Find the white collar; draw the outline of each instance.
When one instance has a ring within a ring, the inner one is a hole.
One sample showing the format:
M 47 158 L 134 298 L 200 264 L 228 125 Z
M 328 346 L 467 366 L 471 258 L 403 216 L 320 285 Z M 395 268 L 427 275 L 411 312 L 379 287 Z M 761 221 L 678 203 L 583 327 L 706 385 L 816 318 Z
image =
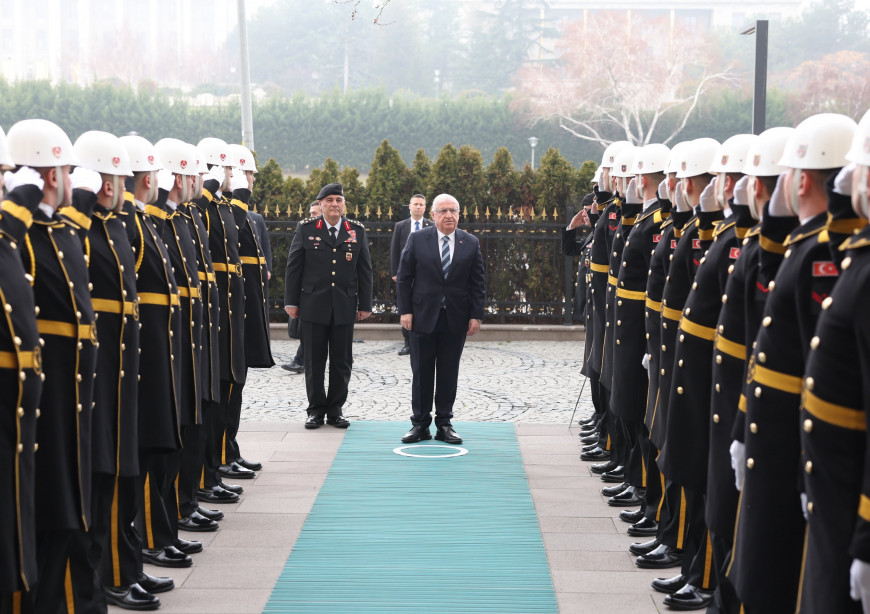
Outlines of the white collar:
M 171 200 L 167 199 L 166 203 L 168 207 L 174 211 L 177 209 L 178 203 L 175 202 Z
M 146 206 L 145 203 L 137 199 L 134 199 L 134 203 L 137 208 L 141 211 L 144 211 Z
M 56 210 L 55 208 L 45 203 L 39 203 L 38 208 L 49 218 L 53 218 Z
M 447 237 L 451 243 L 454 241 L 455 233 L 455 229 L 454 231 L 448 235 L 443 233 L 439 230 L 436 229 L 438 235 L 438 239 L 440 243 L 444 237 Z

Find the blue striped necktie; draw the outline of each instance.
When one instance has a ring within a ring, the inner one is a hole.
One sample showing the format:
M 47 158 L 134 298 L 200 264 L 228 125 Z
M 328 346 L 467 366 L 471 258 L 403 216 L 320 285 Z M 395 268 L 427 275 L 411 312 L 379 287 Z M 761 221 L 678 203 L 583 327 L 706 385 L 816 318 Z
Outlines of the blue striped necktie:
M 415 221 L 415 231 L 419 231 L 420 229 L 420 223 L 419 221 Z
M 444 278 L 446 279 L 448 275 L 448 269 L 450 265 L 450 255 L 449 238 L 445 235 L 442 240 L 443 244 L 441 252 L 441 265 Z

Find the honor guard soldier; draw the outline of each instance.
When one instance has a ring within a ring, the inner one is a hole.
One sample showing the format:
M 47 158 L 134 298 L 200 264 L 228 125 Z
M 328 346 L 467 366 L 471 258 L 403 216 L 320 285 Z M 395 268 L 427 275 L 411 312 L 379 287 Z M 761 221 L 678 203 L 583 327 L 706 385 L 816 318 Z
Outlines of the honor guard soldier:
M 239 255 L 242 266 L 245 302 L 244 314 L 244 349 L 245 363 L 243 381 L 234 386 L 230 406 L 230 417 L 225 426 L 222 463 L 220 471 L 223 476 L 237 478 L 254 478 L 254 471 L 262 469 L 262 464 L 256 461 L 252 462 L 243 459 L 236 439 L 239 427 L 244 383 L 248 368 L 269 368 L 275 364 L 271 353 L 267 294 L 268 268 L 265 253 L 258 239 L 258 234 L 249 213 L 249 203 L 257 170 L 253 154 L 243 145 L 229 145 L 229 157 L 233 166 L 231 182 L 232 193 L 230 200 L 239 235 Z
M 682 180 L 681 187 L 686 204 L 696 210 L 691 219 L 681 228 L 675 228 L 672 243 L 676 241 L 662 292 L 661 323 L 660 376 L 654 428 L 666 434 L 653 441 L 661 451 L 658 458 L 659 471 L 666 477 L 665 488 L 669 506 L 668 519 L 661 533 L 668 541 L 662 541 L 654 550 L 638 557 L 636 564 L 641 567 L 654 568 L 674 567 L 679 562 L 689 583 L 679 590 L 707 589 L 711 588 L 702 569 L 696 569 L 695 554 L 699 544 L 704 538 L 703 526 L 693 534 L 691 521 L 694 513 L 703 517 L 703 499 L 701 493 L 693 493 L 671 477 L 666 453 L 669 433 L 668 408 L 671 391 L 671 382 L 675 365 L 674 350 L 682 309 L 690 291 L 695 271 L 704 252 L 711 242 L 714 223 L 723 217 L 721 211 L 707 212 L 699 210 L 700 194 L 713 178 L 708 172 L 720 145 L 715 139 L 696 139 L 682 151 L 677 178 Z M 664 587 L 657 578 L 652 585 L 659 591 Z M 690 583 L 695 576 L 696 584 Z M 678 527 L 686 527 L 682 532 Z
M 92 301 L 96 317 L 97 336 L 100 341 L 94 385 L 94 412 L 92 424 L 92 525 L 89 533 L 96 584 L 111 595 L 108 600 L 136 592 L 129 586 L 136 583 L 136 556 L 120 547 L 118 531 L 111 531 L 111 527 L 129 526 L 135 516 L 133 488 L 139 474 L 138 453 L 138 415 L 139 329 L 134 256 L 123 220 L 128 214 L 121 214 L 125 191 L 124 179 L 132 174 L 126 149 L 118 138 L 106 132 L 90 131 L 81 135 L 73 146 L 79 165 L 72 174 L 73 204 L 60 210 L 60 214 L 78 225 L 81 238 L 86 242 Z M 144 602 L 149 603 L 154 598 L 143 593 Z M 105 601 L 101 593 L 96 603 Z M 124 554 L 123 573 L 121 559 Z
M 843 256 L 840 277 L 823 306 L 810 346 L 800 415 L 801 467 L 806 495 L 807 538 L 798 611 L 804 614 L 827 612 L 860 613 L 870 608 L 870 528 L 870 490 L 868 478 L 867 412 L 870 396 L 870 329 L 866 313 L 870 292 L 870 226 L 841 244 Z M 861 120 L 846 159 L 852 163 L 841 171 L 835 182 L 835 191 L 850 193 L 853 207 L 864 220 L 870 217 L 868 169 L 870 165 L 870 115 L 869 111 Z
M 720 295 L 715 297 L 717 304 L 721 305 L 716 327 L 710 410 L 710 440 L 708 458 L 705 520 L 713 538 L 714 565 L 719 571 L 719 589 L 713 599 L 722 612 L 737 612 L 739 603 L 728 580 L 722 575 L 723 561 L 730 558 L 738 500 L 738 490 L 735 486 L 735 476 L 730 457 L 731 435 L 744 379 L 747 350 L 751 346 L 760 323 L 767 294 L 758 287 L 759 252 L 762 248 L 759 240 L 763 231 L 766 249 L 783 253 L 782 242 L 793 227 L 792 218 L 764 215 L 763 224 L 757 224 L 747 232 L 739 245 L 737 261 L 727 267 L 728 276 L 724 292 L 729 298 L 722 304 Z M 776 164 L 793 129 L 780 127 L 763 132 L 749 149 L 743 171 L 747 179 L 739 181 L 735 188 L 734 203 L 747 203 L 749 213 L 756 222 L 761 219 L 761 210 L 770 198 L 778 176 L 784 169 Z
M 352 364 L 352 344 L 354 323 L 368 317 L 371 313 L 372 289 L 372 270 L 366 232 L 362 223 L 344 218 L 345 204 L 342 186 L 334 182 L 323 187 L 317 196 L 323 215 L 299 222 L 289 251 L 285 280 L 285 309 L 292 318 L 299 317 L 305 364 L 306 387 L 309 404 L 305 428 L 317 429 L 325 422 L 339 428 L 348 428 L 349 422 L 341 412 L 346 399 Z M 328 393 L 323 385 L 327 356 L 330 364 Z
M 614 263 L 612 269 L 617 271 L 617 281 L 614 285 L 614 295 L 607 298 L 615 306 L 611 334 L 614 340 L 611 350 L 615 381 L 611 393 L 610 408 L 623 425 L 628 455 L 625 473 L 627 488 L 613 497 L 614 502 L 626 505 L 643 504 L 643 500 L 636 488 L 659 487 L 659 478 L 657 470 L 652 473 L 642 457 L 649 437 L 643 426 L 649 382 L 643 360 L 646 353 L 644 322 L 645 294 L 650 260 L 665 219 L 661 213 L 661 204 L 657 194 L 658 186 L 663 181 L 670 151 L 665 145 L 653 144 L 639 148 L 631 171 L 635 176 L 627 189 L 627 204 L 633 190 L 637 192 L 635 199 L 643 202 L 621 255 L 621 262 Z M 646 535 L 655 534 L 656 524 L 653 519 L 631 526 L 630 534 Z
M 707 496 L 707 459 L 710 416 L 709 405 L 716 321 L 722 304 L 721 300 L 729 267 L 738 259 L 742 240 L 755 223 L 745 202 L 732 201 L 735 186 L 741 177 L 748 150 L 757 137 L 749 134 L 731 136 L 719 148 L 708 171 L 714 178 L 701 194 L 699 206 L 704 213 L 728 209 L 729 216 L 718 224 L 713 233 L 713 242 L 701 258 L 681 317 L 674 351 L 675 361 L 672 380 L 666 440 L 670 454 L 671 470 L 668 477 L 689 491 Z M 707 544 L 701 551 L 705 560 L 701 577 L 711 573 L 717 578 L 711 582 L 727 603 L 735 602 L 729 586 L 719 586 L 719 578 L 723 575 L 725 558 L 730 549 L 730 536 L 710 535 L 701 541 Z M 664 603 L 698 609 L 709 604 L 713 597 L 709 591 L 681 589 L 665 598 Z M 707 532 L 703 505 L 688 520 L 696 525 L 692 533 Z M 707 556 L 711 547 L 712 557 Z
M 36 537 L 34 518 L 34 462 L 38 407 L 42 384 L 42 357 L 32 288 L 23 268 L 19 250 L 25 246 L 25 237 L 42 197 L 43 178 L 31 168 L 25 167 L 9 177 L 7 196 L 0 203 L 0 304 L 4 316 L 0 322 L 0 388 L 5 392 L 0 397 L 0 430 L 4 442 L 0 456 L 3 477 L 0 519 L 0 612 L 20 612 L 23 604 L 32 603 L 31 591 L 37 582 Z M 0 172 L 16 165 L 7 150 L 5 133 L 0 128 Z M 0 189 L 4 182 L 0 176 Z
M 197 144 L 200 158 L 208 164 L 210 170 L 204 181 L 203 196 L 196 202 L 201 211 L 205 211 L 209 235 L 209 245 L 219 293 L 220 402 L 216 408 L 211 408 L 216 419 L 212 421 L 206 444 L 206 463 L 198 494 L 200 501 L 221 503 L 238 501 L 243 488 L 236 485 L 223 484 L 218 471 L 224 459 L 226 424 L 234 422 L 231 398 L 234 386 L 245 383 L 244 329 L 245 291 L 242 265 L 239 254 L 239 231 L 229 200 L 224 193 L 228 192 L 232 164 L 227 143 L 219 138 L 206 137 Z
M 135 259 L 140 331 L 140 363 L 138 397 L 139 413 L 139 455 L 140 475 L 137 486 L 136 534 L 141 540 L 137 554 L 137 584 L 148 593 L 159 593 L 175 587 L 172 579 L 149 576 L 142 571 L 143 549 L 149 550 L 149 563 L 167 566 L 190 565 L 192 560 L 173 546 L 173 519 L 167 511 L 164 499 L 171 496 L 167 490 L 175 485 L 165 483 L 166 467 L 181 451 L 180 410 L 176 393 L 180 389 L 181 319 L 179 293 L 166 245 L 162 239 L 163 210 L 154 205 L 158 197 L 157 171 L 161 166 L 156 150 L 144 139 L 134 142 L 127 141 L 133 171 L 132 202 L 125 203 L 125 210 L 131 213 L 127 226 Z M 122 607 L 125 601 L 151 601 L 134 589 L 125 599 L 113 601 Z
M 788 168 L 782 185 L 790 211 L 802 221 L 786 240 L 784 258 L 769 289 L 764 315 L 747 368 L 745 392 L 745 479 L 738 516 L 732 567 L 728 575 L 747 612 L 794 612 L 798 595 L 805 524 L 800 505 L 800 440 L 799 421 L 801 384 L 816 322 L 840 272 L 831 254 L 849 233 L 860 226 L 848 197 L 826 190 L 826 184 L 844 163 L 857 124 L 843 115 L 819 114 L 801 122 L 786 145 L 779 164 Z M 773 198 L 770 214 L 775 216 L 783 213 L 773 206 L 779 202 Z
M 43 199 L 33 217 L 33 223 L 20 250 L 24 269 L 32 280 L 39 334 L 43 341 L 43 367 L 45 378 L 40 404 L 42 417 L 37 423 L 37 442 L 43 442 L 42 450 L 36 455 L 35 508 L 39 584 L 33 597 L 35 611 L 54 611 L 71 596 L 76 605 L 90 604 L 93 600 L 94 578 L 87 560 L 88 532 L 91 519 L 91 424 L 93 413 L 93 390 L 97 342 L 85 250 L 76 225 L 57 216 L 57 209 L 71 202 L 70 165 L 77 163 L 70 140 L 59 126 L 45 120 L 32 119 L 19 122 L 10 129 L 8 136 L 9 153 L 17 165 L 35 168 L 44 181 Z
M 584 434 L 599 433 L 602 445 L 595 445 L 581 453 L 581 460 L 604 461 L 597 466 L 593 465 L 593 470 L 600 469 L 599 474 L 616 468 L 617 462 L 610 462 L 610 428 L 609 421 L 613 419 L 609 414 L 607 406 L 609 398 L 605 397 L 600 381 L 602 356 L 604 344 L 606 317 L 606 293 L 610 248 L 620 220 L 620 200 L 612 192 L 611 172 L 618 152 L 633 146 L 628 141 L 617 141 L 609 145 L 603 154 L 601 166 L 602 170 L 601 178 L 603 190 L 600 186 L 596 196 L 599 207 L 604 207 L 593 231 L 590 268 L 592 276 L 590 286 L 592 297 L 592 347 L 588 371 L 590 383 L 590 392 L 593 398 L 598 400 L 597 406 L 601 408 L 600 417 L 595 429 L 581 430 Z

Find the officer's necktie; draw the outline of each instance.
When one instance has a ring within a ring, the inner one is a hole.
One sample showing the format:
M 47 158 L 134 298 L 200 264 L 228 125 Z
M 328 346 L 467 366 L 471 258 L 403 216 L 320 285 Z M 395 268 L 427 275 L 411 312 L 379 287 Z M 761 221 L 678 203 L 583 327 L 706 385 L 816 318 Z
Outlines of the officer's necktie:
M 331 227 L 329 231 L 332 239 L 334 242 L 337 238 L 337 228 L 335 227 Z
M 449 238 L 445 235 L 442 240 L 443 244 L 441 252 L 441 264 L 444 278 L 446 281 L 448 274 L 448 269 L 450 265 L 450 253 Z M 446 295 L 442 297 L 441 305 L 442 309 L 446 307 Z
M 420 229 L 420 223 L 419 221 L 415 221 L 415 231 L 419 231 Z

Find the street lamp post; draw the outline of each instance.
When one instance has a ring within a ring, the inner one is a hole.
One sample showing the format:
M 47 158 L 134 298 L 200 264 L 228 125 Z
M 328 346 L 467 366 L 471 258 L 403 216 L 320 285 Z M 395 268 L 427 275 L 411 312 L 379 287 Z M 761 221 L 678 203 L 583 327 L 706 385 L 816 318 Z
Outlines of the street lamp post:
M 752 132 L 757 135 L 765 130 L 766 96 L 768 41 L 768 20 L 757 20 L 739 33 L 745 35 L 755 35 L 756 41 L 755 55 Z
M 535 148 L 538 143 L 539 138 L 535 137 L 529 137 L 528 141 L 531 147 L 531 170 L 535 170 Z

